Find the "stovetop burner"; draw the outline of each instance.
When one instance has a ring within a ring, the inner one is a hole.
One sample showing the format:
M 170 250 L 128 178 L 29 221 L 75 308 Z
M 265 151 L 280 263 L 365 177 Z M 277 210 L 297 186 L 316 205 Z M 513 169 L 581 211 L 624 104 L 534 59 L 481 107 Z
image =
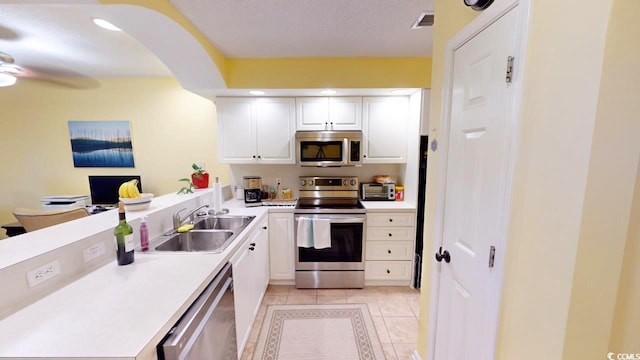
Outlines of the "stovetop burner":
M 308 177 L 300 177 L 299 198 L 295 211 L 297 213 L 364 213 L 365 209 L 358 199 L 358 181 L 357 177 Z
M 364 213 L 365 209 L 361 202 L 357 199 L 349 198 L 300 198 L 295 208 L 295 213 Z

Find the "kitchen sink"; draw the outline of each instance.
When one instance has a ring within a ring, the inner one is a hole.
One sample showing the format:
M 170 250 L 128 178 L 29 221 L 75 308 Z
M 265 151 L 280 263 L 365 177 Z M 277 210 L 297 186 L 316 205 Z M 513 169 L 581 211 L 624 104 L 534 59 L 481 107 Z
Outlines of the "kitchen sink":
M 193 229 L 189 231 L 181 233 L 173 233 L 161 236 L 151 241 L 151 251 L 172 252 L 204 252 L 219 253 L 225 250 L 228 245 L 246 228 L 256 216 L 226 215 L 216 215 L 199 218 L 195 224 Z
M 192 230 L 192 231 L 181 233 L 177 233 L 169 237 L 159 245 L 155 247 L 155 251 L 175 251 L 198 252 L 222 252 L 231 241 L 229 240 L 233 237 L 234 232 L 226 230 L 210 231 L 204 231 Z
M 245 216 L 223 215 L 217 215 L 215 216 L 210 216 L 203 218 L 194 224 L 194 229 L 205 229 L 228 230 L 232 230 L 237 231 L 238 229 L 242 229 L 250 223 L 256 216 Z

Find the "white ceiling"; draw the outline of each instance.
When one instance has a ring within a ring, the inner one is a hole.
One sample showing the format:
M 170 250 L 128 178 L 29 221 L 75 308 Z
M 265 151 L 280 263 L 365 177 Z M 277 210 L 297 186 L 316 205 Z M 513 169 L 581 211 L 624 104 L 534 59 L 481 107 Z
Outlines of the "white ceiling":
M 432 0 L 170 0 L 226 57 L 400 57 L 431 56 L 432 28 L 414 30 L 409 28 L 422 12 L 432 10 Z M 99 4 L 97 0 L 0 0 L 0 51 L 13 55 L 16 64 L 45 74 L 94 78 L 111 77 L 157 77 L 172 76 L 172 72 L 154 54 L 125 32 L 112 32 L 96 27 L 90 17 L 108 14 L 107 7 Z M 138 25 L 140 32 L 144 27 L 141 19 Z M 145 35 L 155 36 L 159 31 Z
M 432 28 L 410 29 L 422 12 L 433 10 L 433 0 L 223 0 L 170 0 L 225 56 L 234 58 L 295 57 L 431 57 Z
M 84 76 L 93 78 L 110 77 L 144 77 L 171 76 L 171 73 L 157 57 L 125 32 L 114 32 L 101 29 L 93 24 L 91 17 L 98 13 L 101 5 L 75 5 L 69 6 L 47 5 L 0 5 L 0 50 L 13 56 L 17 65 L 46 75 L 63 76 Z

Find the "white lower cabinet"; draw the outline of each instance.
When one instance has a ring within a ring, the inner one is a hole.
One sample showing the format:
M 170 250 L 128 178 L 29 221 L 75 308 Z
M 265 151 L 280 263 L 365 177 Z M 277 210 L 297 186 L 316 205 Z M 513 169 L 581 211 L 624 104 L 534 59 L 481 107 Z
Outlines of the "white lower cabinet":
M 384 285 L 384 281 L 410 283 L 412 275 L 414 251 L 415 223 L 415 211 L 405 211 L 403 212 L 379 212 L 367 214 L 367 235 L 365 249 L 365 280 L 379 282 Z
M 294 242 L 294 217 L 293 213 L 269 213 L 269 220 L 270 257 L 270 272 L 271 280 L 286 281 L 293 281 L 295 278 L 295 254 L 296 248 Z
M 238 356 L 240 356 L 248 339 L 254 320 L 258 312 L 269 281 L 269 242 L 267 228 L 268 221 L 266 217 L 259 226 L 241 246 L 238 251 L 231 259 L 234 283 L 234 300 Z

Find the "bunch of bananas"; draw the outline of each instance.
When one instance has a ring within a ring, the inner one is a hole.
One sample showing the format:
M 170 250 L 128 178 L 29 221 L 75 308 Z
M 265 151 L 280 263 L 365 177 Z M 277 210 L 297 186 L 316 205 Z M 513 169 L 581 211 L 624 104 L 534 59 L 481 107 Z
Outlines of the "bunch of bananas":
M 118 191 L 119 195 L 119 197 L 124 198 L 140 198 L 141 196 L 139 191 L 137 187 L 138 180 L 137 179 L 133 179 L 129 181 L 121 184 Z

